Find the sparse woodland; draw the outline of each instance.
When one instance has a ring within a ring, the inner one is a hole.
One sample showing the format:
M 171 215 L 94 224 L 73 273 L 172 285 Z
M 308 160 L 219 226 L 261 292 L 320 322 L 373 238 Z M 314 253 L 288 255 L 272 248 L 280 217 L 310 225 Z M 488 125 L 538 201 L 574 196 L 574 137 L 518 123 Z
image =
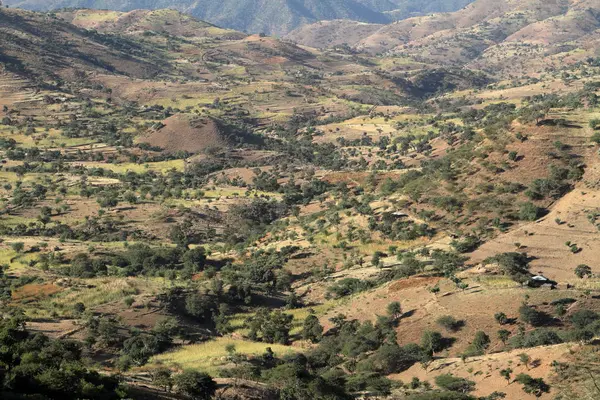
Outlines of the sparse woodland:
M 420 400 L 577 399 L 600 398 L 597 337 L 600 332 L 600 168 L 600 114 L 595 9 L 527 1 L 517 6 L 505 1 L 488 16 L 488 0 L 478 0 L 461 11 L 417 17 L 378 28 L 379 39 L 314 48 L 263 35 L 251 35 L 214 26 L 172 10 L 122 12 L 65 8 L 45 13 L 0 8 L 0 397 L 8 399 L 240 399 L 330 400 L 367 398 Z

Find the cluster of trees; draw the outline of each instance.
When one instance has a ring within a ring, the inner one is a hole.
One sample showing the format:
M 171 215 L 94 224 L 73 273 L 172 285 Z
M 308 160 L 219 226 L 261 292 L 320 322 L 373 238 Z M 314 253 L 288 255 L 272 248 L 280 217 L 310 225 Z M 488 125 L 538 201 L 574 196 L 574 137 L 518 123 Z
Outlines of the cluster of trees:
M 93 257 L 86 253 L 78 253 L 73 256 L 68 266 L 60 267 L 59 270 L 66 275 L 87 278 L 109 275 L 136 276 L 144 275 L 149 276 L 163 276 L 174 278 L 178 275 L 185 278 L 190 278 L 194 274 L 205 269 L 207 257 L 203 246 L 190 249 L 184 249 L 180 247 L 152 247 L 145 244 L 137 243 L 127 247 L 124 251 Z
M 117 378 L 102 375 L 86 366 L 84 360 L 81 346 L 74 342 L 62 340 L 53 340 L 41 334 L 32 334 L 25 329 L 25 319 L 20 316 L 0 318 L 0 397 L 13 398 L 20 398 L 24 396 L 43 399 L 96 399 L 101 400 L 120 399 L 124 394 Z
M 398 345 L 394 327 L 397 322 L 400 305 L 391 304 L 387 315 L 379 317 L 376 323 L 347 320 L 345 316 L 339 315 L 331 319 L 335 327 L 323 335 L 323 328 L 314 314 L 309 314 L 302 325 L 301 337 L 318 345 L 305 354 L 289 355 L 279 359 L 269 350 L 261 357 L 252 360 L 244 359 L 234 368 L 226 371 L 226 375 L 242 377 L 266 382 L 276 389 L 280 396 L 295 399 L 304 398 L 325 399 L 350 399 L 352 393 L 365 392 L 377 395 L 389 394 L 393 384 L 384 375 L 402 371 L 419 362 L 426 362 L 431 359 L 431 354 L 441 347 L 435 336 L 421 346 L 414 344 L 403 346 Z M 269 342 L 285 342 L 289 333 L 291 317 L 277 311 L 261 310 L 247 322 L 253 336 L 258 340 Z
M 531 273 L 529 271 L 529 265 L 530 259 L 527 253 L 510 252 L 506 253 L 503 253 L 490 257 L 483 261 L 483 265 L 497 264 L 501 272 L 516 281 L 522 283 L 527 281 L 531 277 Z
M 221 280 L 230 286 L 229 293 L 234 297 L 248 304 L 252 303 L 254 295 L 261 294 L 272 295 L 276 293 L 286 292 L 290 289 L 292 281 L 292 277 L 290 273 L 282 268 L 295 248 L 284 248 L 279 251 L 268 251 L 260 250 L 253 253 L 243 261 L 243 263 L 230 264 L 224 267 L 221 271 Z
M 537 179 L 532 182 L 525 194 L 533 200 L 541 200 L 545 198 L 557 199 L 561 197 L 570 190 L 572 186 L 572 182 L 579 180 L 583 174 L 583 168 L 575 161 L 566 167 L 561 167 L 554 165 L 549 168 L 549 178 Z
M 382 233 L 384 237 L 393 240 L 408 241 L 423 237 L 432 238 L 435 234 L 435 229 L 425 224 L 418 224 L 410 220 L 401 220 L 395 217 L 393 213 L 387 212 L 382 215 L 380 220 L 378 220 L 374 217 L 369 217 L 369 229 L 373 232 L 377 231 Z

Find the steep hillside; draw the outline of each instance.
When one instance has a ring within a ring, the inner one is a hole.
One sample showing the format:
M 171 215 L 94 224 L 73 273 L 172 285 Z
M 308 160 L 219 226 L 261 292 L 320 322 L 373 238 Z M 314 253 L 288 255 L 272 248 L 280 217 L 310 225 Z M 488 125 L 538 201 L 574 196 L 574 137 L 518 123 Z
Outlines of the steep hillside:
M 318 48 L 327 48 L 345 44 L 350 46 L 354 46 L 364 38 L 369 36 L 381 29 L 382 25 L 378 24 L 370 24 L 347 20 L 334 20 L 332 21 L 321 21 L 313 24 L 302 26 L 289 33 L 285 38 L 302 45 Z
M 14 6 L 35 10 L 49 10 L 67 7 L 106 9 L 121 11 L 130 11 L 138 9 L 155 9 L 170 8 L 185 12 L 219 26 L 252 33 L 264 33 L 276 35 L 284 35 L 301 26 L 324 20 L 344 19 L 372 23 L 384 23 L 434 12 L 449 12 L 457 10 L 472 2 L 473 0 L 342 0 L 305 0 L 297 1 L 275 0 L 204 0 L 199 2 L 191 0 L 130 0 L 126 1 L 110 0 L 8 0 L 4 3 Z
M 404 44 L 409 45 L 416 41 L 423 40 L 434 40 L 441 41 L 450 35 L 456 35 L 473 29 L 480 24 L 487 24 L 494 20 L 496 25 L 503 24 L 514 25 L 513 20 L 518 20 L 518 29 L 528 25 L 528 23 L 540 20 L 559 14 L 563 8 L 558 4 L 563 2 L 559 0 L 552 0 L 548 2 L 536 1 L 530 1 L 525 3 L 508 0 L 495 1 L 491 0 L 478 0 L 458 12 L 444 14 L 435 14 L 428 16 L 409 19 L 385 26 L 379 31 L 362 41 L 360 46 L 371 51 L 389 50 Z M 477 39 L 481 35 L 476 35 Z
M 31 77 L 36 76 L 57 77 L 72 73 L 76 69 L 86 71 L 101 71 L 143 77 L 148 77 L 166 71 L 167 64 L 156 55 L 152 50 L 125 38 L 115 38 L 81 29 L 58 18 L 19 10 L 1 9 L 0 14 L 0 58 L 5 69 Z
M 237 30 L 257 33 L 262 32 L 270 34 L 282 35 L 301 25 L 321 20 L 340 19 L 346 19 L 377 23 L 388 22 L 389 18 L 380 12 L 370 8 L 357 0 L 305 0 L 292 2 L 283 0 L 207 0 L 200 2 L 189 0 L 176 1 L 172 0 L 157 0 L 153 1 L 143 0 L 124 1 L 112 0 L 99 1 L 95 0 L 54 0 L 50 1 L 30 0 L 11 0 L 6 3 L 13 6 L 39 10 L 47 10 L 68 7 L 107 9 L 122 11 L 129 11 L 137 9 L 147 9 L 174 8 L 215 24 L 221 26 Z M 373 2 L 377 4 L 381 7 L 382 2 Z
M 395 20 L 400 20 L 415 16 L 428 14 L 432 13 L 449 12 L 457 11 L 473 2 L 475 0 L 393 0 L 396 5 L 393 10 L 385 10 L 387 15 L 391 16 Z
M 510 0 L 478 0 L 456 12 L 416 17 L 385 25 L 373 32 L 372 26 L 362 32 L 371 34 L 358 41 L 353 40 L 357 37 L 349 34 L 347 43 L 359 50 L 374 53 L 387 52 L 427 63 L 448 63 L 458 66 L 467 65 L 471 68 L 480 69 L 492 74 L 515 74 L 517 67 L 520 73 L 540 73 L 548 63 L 557 64 L 564 61 L 575 62 L 593 56 L 599 36 L 600 20 L 598 5 L 592 0 L 577 1 L 557 0 L 543 1 L 533 0 L 525 2 Z M 291 34 L 291 38 L 307 45 L 322 45 L 328 42 L 338 44 L 350 29 L 347 24 L 331 24 L 327 26 L 314 26 L 303 28 Z
M 129 12 L 122 12 L 102 10 L 75 9 L 56 13 L 60 18 L 82 28 L 91 29 L 106 33 L 133 34 L 147 35 L 152 34 L 166 34 L 191 39 L 198 39 L 206 37 L 215 38 L 244 38 L 244 34 L 232 30 L 222 29 L 211 24 L 174 10 L 136 10 Z

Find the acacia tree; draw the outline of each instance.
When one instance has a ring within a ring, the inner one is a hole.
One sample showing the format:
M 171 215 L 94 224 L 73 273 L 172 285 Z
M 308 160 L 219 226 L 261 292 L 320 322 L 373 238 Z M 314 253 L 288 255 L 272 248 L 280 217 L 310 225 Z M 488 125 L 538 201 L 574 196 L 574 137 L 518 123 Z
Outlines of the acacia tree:
M 528 371 L 529 369 L 529 364 L 531 361 L 531 359 L 529 355 L 525 353 L 521 353 L 520 355 L 519 353 L 519 359 L 526 367 Z
M 502 329 L 498 331 L 498 337 L 502 342 L 505 346 L 506 342 L 510 336 L 510 331 L 509 331 L 505 329 Z
M 433 354 L 440 351 L 444 349 L 444 343 L 442 335 L 438 332 L 432 331 L 425 331 L 422 336 L 421 341 L 421 345 L 426 352 L 430 354 Z
M 477 331 L 473 340 L 472 344 L 475 349 L 480 352 L 484 352 L 489 346 L 490 342 L 490 338 L 489 337 L 486 333 L 482 331 Z
M 171 370 L 165 367 L 159 367 L 151 372 L 152 382 L 157 386 L 163 388 L 166 392 L 170 392 L 172 388 L 173 384 L 173 380 Z
M 503 378 L 507 380 L 508 385 L 510 385 L 510 381 L 513 370 L 510 368 L 505 368 L 507 369 L 502 369 L 500 372 L 500 374 Z
M 398 321 L 399 319 L 402 315 L 402 308 L 400 302 L 396 301 L 395 302 L 389 303 L 387 307 L 387 313 L 390 318 L 394 321 Z

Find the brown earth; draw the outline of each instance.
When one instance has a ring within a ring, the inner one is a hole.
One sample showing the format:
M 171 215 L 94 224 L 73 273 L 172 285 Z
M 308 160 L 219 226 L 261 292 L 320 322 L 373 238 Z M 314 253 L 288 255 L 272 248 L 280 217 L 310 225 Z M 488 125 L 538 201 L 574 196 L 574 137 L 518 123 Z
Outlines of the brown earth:
M 13 291 L 12 292 L 12 299 L 16 301 L 29 301 L 38 300 L 50 296 L 59 292 L 64 289 L 51 283 L 45 283 L 43 284 L 28 284 L 21 287 Z
M 225 147 L 226 141 L 222 135 L 222 131 L 219 125 L 215 120 L 208 118 L 195 118 L 189 115 L 177 114 L 163 121 L 164 126 L 151 132 L 138 141 L 162 148 L 166 152 L 174 152 L 183 151 L 193 153 L 197 153 L 202 152 L 211 147 Z
M 579 298 L 576 292 L 565 290 L 552 291 L 527 289 L 521 288 L 516 284 L 511 287 L 496 288 L 485 283 L 469 280 L 470 287 L 463 292 L 447 280 L 435 277 L 412 277 L 393 282 L 382 287 L 359 294 L 343 302 L 322 316 L 321 322 L 326 329 L 332 328 L 332 324 L 329 319 L 341 313 L 350 320 L 355 319 L 362 321 L 375 321 L 378 315 L 385 315 L 387 305 L 392 302 L 400 301 L 404 313 L 399 322 L 396 330 L 399 344 L 419 343 L 424 330 L 440 331 L 445 337 L 453 339 L 453 345 L 438 356 L 457 356 L 466 350 L 477 331 L 484 331 L 490 336 L 491 342 L 489 351 L 499 351 L 505 348 L 496 336 L 496 332 L 501 328 L 494 318 L 494 313 L 505 312 L 510 318 L 517 317 L 516 311 L 522 303 L 525 295 L 529 295 L 529 303 L 545 310 L 545 304 L 557 298 L 570 297 Z M 439 317 L 449 315 L 463 322 L 463 327 L 451 333 L 436 323 Z M 516 325 L 505 325 L 504 328 L 514 333 L 518 330 Z M 439 285 L 440 291 L 437 295 L 430 292 L 430 288 Z
M 567 359 L 570 352 L 579 346 L 572 344 L 560 344 L 558 345 L 541 347 L 530 349 L 521 349 L 505 352 L 469 358 L 464 362 L 459 358 L 448 358 L 435 360 L 425 370 L 421 364 L 417 364 L 402 373 L 389 376 L 393 378 L 408 383 L 414 376 L 423 381 L 427 380 L 432 384 L 435 377 L 444 374 L 452 374 L 476 382 L 476 389 L 472 394 L 485 397 L 495 391 L 507 393 L 506 399 L 537 399 L 534 395 L 526 394 L 522 389 L 522 385 L 515 382 L 509 383 L 500 376 L 500 370 L 507 368 L 513 369 L 513 378 L 520 373 L 524 373 L 536 378 L 542 377 L 545 382 L 549 382 L 553 375 L 552 361 L 563 361 Z M 520 363 L 519 358 L 520 353 L 527 353 L 537 366 L 528 368 Z M 543 394 L 539 399 L 549 399 L 556 395 L 552 391 L 548 394 Z

